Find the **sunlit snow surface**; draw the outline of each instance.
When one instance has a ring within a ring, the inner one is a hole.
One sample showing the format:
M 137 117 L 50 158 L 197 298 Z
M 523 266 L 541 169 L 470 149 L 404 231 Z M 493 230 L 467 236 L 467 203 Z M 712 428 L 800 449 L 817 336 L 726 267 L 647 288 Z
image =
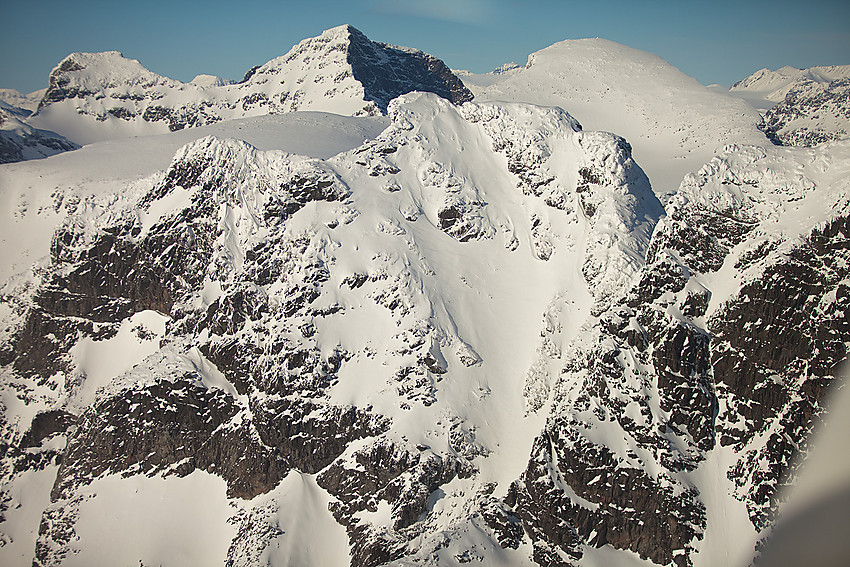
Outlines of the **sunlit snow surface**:
M 327 507 L 331 498 L 315 482 L 312 476 L 291 472 L 275 490 L 249 501 L 228 499 L 225 494 L 226 485 L 220 478 L 201 471 L 196 471 L 184 477 L 158 477 L 109 475 L 96 480 L 80 492 L 81 499 L 76 504 L 76 539 L 62 565 L 74 567 L 101 567 L 142 564 L 176 567 L 190 565 L 224 565 L 228 549 L 237 533 L 235 518 L 253 508 L 267 508 L 269 521 L 280 531 L 271 542 L 264 542 L 265 548 L 255 564 L 287 567 L 308 566 L 346 567 L 350 561 L 347 538 L 344 528 L 335 522 Z
M 392 438 L 426 446 L 436 453 L 452 452 L 446 431 L 461 422 L 485 457 L 475 460 L 481 472 L 474 481 L 459 481 L 434 503 L 433 529 L 462 533 L 458 546 L 479 530 L 463 511 L 465 499 L 493 481 L 502 494 L 524 469 L 529 448 L 546 415 L 528 413 L 524 393 L 526 372 L 538 355 L 541 316 L 554 299 L 566 321 L 561 341 L 568 342 L 592 308 L 606 304 L 639 270 L 653 226 L 662 212 L 646 178 L 615 135 L 577 131 L 571 116 L 559 110 L 510 104 L 453 106 L 433 95 L 411 94 L 391 105 L 392 126 L 377 142 L 395 147 L 394 153 L 362 167 L 358 151 L 332 157 L 319 167 L 332 169 L 352 191 L 348 203 L 310 203 L 288 221 L 287 234 L 307 236 L 332 273 L 315 307 L 342 305 L 342 312 L 315 321 L 319 349 L 329 354 L 341 348 L 354 354 L 329 394 L 333 403 L 371 406 L 376 413 L 393 418 Z M 94 145 L 47 161 L 14 165 L 3 171 L 10 220 L 5 239 L 11 243 L 16 228 L 31 227 L 30 216 L 45 223 L 7 267 L 7 287 L 29 290 L 39 277 L 20 270 L 29 263 L 46 262 L 51 230 L 71 211 L 74 221 L 97 226 L 119 216 L 162 175 L 154 172 L 169 144 L 212 132 L 206 128 L 155 138 L 141 138 Z M 206 384 L 236 394 L 198 355 L 160 352 L 117 380 L 109 381 L 142 359 L 163 332 L 158 314 L 124 322 L 117 335 L 105 342 L 82 339 L 72 351 L 82 385 L 65 401 L 54 392 L 45 396 L 40 407 L 65 403 L 81 409 L 92 402 L 100 386 L 116 392 L 134 380 L 147 380 L 144 365 L 195 366 Z M 222 205 L 220 245 L 229 278 L 238 275 L 245 250 L 267 234 L 254 209 L 269 196 L 259 192 L 276 169 L 314 163 L 278 151 L 262 152 L 244 143 L 206 137 L 182 149 L 175 160 L 205 153 L 236 161 L 231 184 L 220 188 L 237 199 Z M 279 126 L 278 148 L 295 149 L 305 133 L 335 142 L 333 147 L 310 145 L 304 153 L 328 154 L 371 138 L 388 124 L 382 119 L 343 119 L 326 115 L 292 115 L 227 123 L 227 133 L 239 135 L 240 125 L 249 133 L 258 120 Z M 432 355 L 450 371 L 420 394 L 434 403 L 408 403 L 398 394 L 393 373 L 408 359 L 393 354 L 417 328 L 426 333 Z M 176 188 L 138 214 L 143 228 L 189 205 L 192 188 Z M 528 152 L 537 157 L 528 179 L 548 179 L 539 197 L 517 186 L 517 178 L 507 170 L 506 160 Z M 600 177 L 581 207 L 573 198 L 581 167 L 591 168 Z M 457 226 L 474 237 L 470 240 L 441 228 L 440 214 L 449 205 L 465 211 Z M 480 535 L 479 552 L 512 565 L 528 553 L 496 550 L 490 539 Z M 375 275 L 377 282 L 352 291 L 340 283 L 354 272 Z M 395 314 L 379 303 L 382 286 L 410 307 Z M 197 292 L 200 306 L 218 294 L 211 283 Z M 392 162 L 402 169 L 389 177 L 372 173 Z M 266 128 L 259 139 L 242 136 L 260 147 L 274 139 Z M 102 495 L 80 505 L 81 514 L 107 499 Z M 72 211 L 63 210 L 65 195 L 80 195 Z M 157 491 L 173 482 L 138 480 Z M 137 325 L 145 325 L 147 341 L 138 341 Z M 332 137 L 325 128 L 348 135 Z M 272 285 L 266 293 L 282 293 Z
M 198 470 L 187 476 L 164 478 L 139 475 L 126 478 L 116 474 L 98 479 L 81 491 L 76 528 L 78 538 L 71 546 L 72 551 L 61 564 L 74 567 L 142 564 L 147 565 L 220 565 L 224 563 L 227 551 L 236 528 L 227 522 L 235 510 L 225 496 L 225 483 L 217 477 Z
M 527 467 L 530 448 L 553 406 L 552 391 L 573 388 L 561 375 L 565 353 L 580 351 L 585 331 L 598 313 L 627 290 L 641 270 L 652 233 L 665 214 L 646 177 L 618 137 L 591 129 L 608 129 L 589 113 L 581 132 L 571 115 L 557 108 L 505 102 L 454 106 L 433 95 L 409 94 L 391 103 L 390 118 L 348 118 L 313 112 L 243 119 L 170 134 L 100 143 L 44 160 L 0 167 L 0 283 L 3 294 L 16 299 L 0 303 L 4 341 L 21 323 L 29 300 L 48 265 L 52 232 L 64 222 L 79 223 L 89 235 L 118 218 L 136 218 L 142 232 L 191 206 L 199 186 L 174 187 L 139 210 L 138 200 L 161 181 L 168 165 L 204 155 L 227 181 L 217 189 L 216 269 L 191 294 L 191 307 L 205 310 L 242 276 L 246 251 L 274 233 L 286 243 L 300 238 L 309 243 L 298 260 L 319 260 L 330 275 L 312 306 L 329 314 L 314 319 L 316 345 L 326 357 L 341 349 L 351 354 L 326 396 L 331 403 L 367 407 L 393 421 L 388 437 L 440 455 L 454 453 L 448 430 L 461 423 L 478 473 L 470 479 L 456 478 L 430 494 L 419 560 L 433 554 L 441 564 L 454 565 L 466 557 L 490 565 L 529 565 L 529 543 L 514 551 L 499 549 L 478 518 L 467 514 L 476 495 L 491 482 L 500 498 Z M 232 518 L 256 513 L 281 533 L 257 546 L 268 565 L 346 565 L 350 560 L 345 531 L 327 511 L 332 498 L 313 477 L 292 471 L 274 490 L 251 500 L 227 499 L 224 480 L 198 469 L 186 477 L 106 474 L 78 490 L 76 535 L 64 565 L 163 564 L 222 564 L 237 530 Z M 649 92 L 631 106 L 621 85 L 613 85 L 623 109 L 613 117 L 634 133 L 633 146 L 661 173 L 661 163 L 679 163 L 659 179 L 692 172 L 677 191 L 662 187 L 669 209 L 728 204 L 750 212 L 758 227 L 753 238 L 731 252 L 721 270 L 696 278 L 712 291 L 711 313 L 755 274 L 734 271 L 734 262 L 763 236 L 775 235 L 792 242 L 847 205 L 848 143 L 837 143 L 813 150 L 737 146 L 717 149 L 721 156 L 709 161 L 724 133 L 700 131 L 718 117 L 702 110 L 684 132 L 644 116 L 674 101 Z M 4 381 L 2 393 L 7 419 L 22 434 L 36 412 L 53 406 L 82 410 L 96 399 L 168 373 L 171 368 L 193 368 L 202 386 L 231 395 L 250 419 L 246 403 L 223 374 L 192 346 L 193 337 L 159 348 L 168 315 L 145 310 L 122 322 L 117 335 L 103 342 L 83 337 L 72 350 L 76 383 L 41 384 L 25 405 Z M 711 566 L 749 559 L 756 536 L 741 503 L 733 500 L 725 472 L 736 455 L 718 448 L 692 473 L 682 473 L 676 480 L 700 489 L 709 522 L 694 565 Z M 30 565 L 40 509 L 47 506 L 54 466 L 41 472 L 17 476 L 7 490 L 21 507 L 8 511 L 3 533 L 12 541 L 0 549 L 0 564 Z M 350 193 L 341 201 L 310 201 L 280 227 L 265 222 L 260 214 L 279 177 L 301 169 L 333 175 Z M 427 351 L 446 372 L 409 398 L 399 393 L 395 371 Z M 647 565 L 632 552 L 588 547 L 580 565 Z M 602 423 L 587 435 L 619 454 L 630 448 L 620 429 Z M 381 528 L 391 523 L 389 503 L 381 500 L 375 512 L 361 511 L 358 518 Z M 542 54 L 529 69 L 510 75 L 487 96 L 511 95 L 511 82 L 546 65 Z M 725 105 L 676 75 L 703 109 Z M 727 127 L 736 141 L 749 141 L 752 115 L 743 112 L 741 122 Z M 284 302 L 287 290 L 275 282 L 262 289 L 275 302 Z M 728 184 L 758 175 L 772 182 L 756 188 Z M 462 213 L 453 226 L 442 222 L 450 205 Z M 402 354 L 412 337 L 424 338 L 419 352 Z M 357 273 L 369 277 L 359 288 L 342 284 Z M 522 179 L 508 169 L 510 161 L 529 166 Z M 540 102 L 571 108 L 564 94 Z M 351 465 L 359 440 L 338 458 Z M 662 61 L 640 59 L 640 64 L 665 68 Z M 578 197 L 584 168 L 588 194 Z M 572 106 L 592 105 L 587 93 Z M 390 294 L 403 309 L 388 309 Z
M 560 42 L 530 55 L 527 66 L 484 81 L 475 76 L 462 78 L 480 101 L 506 100 L 558 106 L 569 112 L 587 129 L 609 131 L 625 137 L 633 147 L 635 158 L 647 173 L 657 195 L 665 202 L 675 191 L 685 174 L 694 172 L 729 143 L 766 144 L 767 140 L 757 128 L 760 118 L 757 110 L 740 99 L 711 91 L 658 56 L 602 39 L 580 39 Z

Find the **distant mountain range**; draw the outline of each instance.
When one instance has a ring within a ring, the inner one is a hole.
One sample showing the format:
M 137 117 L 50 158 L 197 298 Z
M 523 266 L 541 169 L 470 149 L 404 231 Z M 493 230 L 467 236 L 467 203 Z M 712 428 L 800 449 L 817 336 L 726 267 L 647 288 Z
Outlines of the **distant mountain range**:
M 33 128 L 26 122 L 30 112 L 22 108 L 11 106 L 0 100 L 0 163 L 7 163 L 41 158 L 78 148 L 79 146 L 54 132 Z
M 847 136 L 848 111 L 846 85 L 850 66 L 816 67 L 804 70 L 785 67 L 777 71 L 761 70 L 732 86 L 730 92 L 765 113 L 763 119 L 749 106 L 715 95 L 656 56 L 597 39 L 565 41 L 531 55 L 527 65 L 507 64 L 488 75 L 453 74 L 442 61 L 416 50 L 373 42 L 351 26 L 340 26 L 296 45 L 288 54 L 251 69 L 240 83 L 204 74 L 185 84 L 156 74 L 117 52 L 71 54 L 51 72 L 48 89 L 25 95 L 10 89 L 0 89 L 0 101 L 33 114 L 15 118 L 51 140 L 39 150 L 28 150 L 41 142 L 13 140 L 20 127 L 6 128 L 4 158 L 6 162 L 52 154 L 54 149 L 120 137 L 162 133 L 231 119 L 306 110 L 326 111 L 346 115 L 370 115 L 385 113 L 389 100 L 412 90 L 431 91 L 458 104 L 471 98 L 520 100 L 569 108 L 587 126 L 623 133 L 631 142 L 661 193 L 672 193 L 684 174 L 697 168 L 720 149 L 714 141 L 732 136 L 752 144 L 761 138 L 757 125 L 777 144 L 806 145 Z M 653 150 L 644 152 L 644 139 L 649 139 Z M 664 154 L 658 156 L 655 150 L 666 147 Z
M 48 127 L 79 143 L 125 136 L 168 132 L 230 119 L 307 110 L 332 112 L 345 115 L 372 115 L 385 113 L 390 100 L 413 89 L 433 92 L 458 104 L 471 99 L 472 95 L 441 61 L 420 51 L 373 42 L 351 26 L 342 26 L 324 32 L 321 36 L 302 41 L 285 55 L 251 69 L 240 83 L 229 83 L 216 78 L 197 78 L 190 83 L 182 83 L 153 73 L 134 60 L 125 59 L 119 52 L 70 54 L 51 72 L 49 86 L 30 121 L 35 126 Z
M 27 111 L 27 114 L 30 114 L 36 110 L 40 101 L 43 97 L 46 89 L 41 89 L 28 94 L 24 94 L 14 89 L 4 89 L 0 88 L 0 102 L 6 103 L 6 105 Z
M 827 85 L 837 80 L 850 78 L 850 64 L 841 66 L 828 66 L 814 67 L 807 69 L 798 69 L 788 66 L 774 71 L 765 68 L 734 84 L 729 90 L 738 93 L 756 95 L 763 99 L 776 103 L 782 102 L 789 94 L 806 90 L 817 85 Z

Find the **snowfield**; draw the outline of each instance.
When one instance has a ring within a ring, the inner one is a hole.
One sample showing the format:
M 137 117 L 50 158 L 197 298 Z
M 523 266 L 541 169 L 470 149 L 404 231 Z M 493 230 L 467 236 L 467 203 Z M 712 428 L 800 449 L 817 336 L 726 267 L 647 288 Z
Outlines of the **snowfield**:
M 504 100 L 562 107 L 577 119 L 585 129 L 609 131 L 625 137 L 634 148 L 635 158 L 647 172 L 656 193 L 664 202 L 674 193 L 685 174 L 695 171 L 728 143 L 764 144 L 767 140 L 757 128 L 760 118 L 756 109 L 739 99 L 713 92 L 657 56 L 602 39 L 580 39 L 560 42 L 530 55 L 525 67 L 496 76 L 492 83 L 482 87 L 475 78 L 461 77 L 475 94 L 477 100 Z

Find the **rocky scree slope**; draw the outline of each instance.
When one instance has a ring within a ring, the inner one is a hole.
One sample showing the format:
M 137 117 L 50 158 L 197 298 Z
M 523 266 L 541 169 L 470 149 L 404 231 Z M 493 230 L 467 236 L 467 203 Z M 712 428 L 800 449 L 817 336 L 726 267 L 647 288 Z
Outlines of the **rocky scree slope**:
M 346 25 L 325 31 L 322 35 L 302 41 L 286 54 L 250 70 L 238 84 L 182 83 L 153 73 L 134 60 L 126 59 L 118 52 L 70 54 L 51 72 L 48 87 L 31 122 L 35 126 L 52 129 L 79 143 L 136 135 L 167 132 L 229 119 L 306 110 L 326 111 L 346 115 L 374 115 L 386 112 L 389 101 L 402 94 L 417 90 L 435 93 L 455 103 L 467 102 L 473 96 L 440 60 L 417 50 L 373 42 L 353 27 Z

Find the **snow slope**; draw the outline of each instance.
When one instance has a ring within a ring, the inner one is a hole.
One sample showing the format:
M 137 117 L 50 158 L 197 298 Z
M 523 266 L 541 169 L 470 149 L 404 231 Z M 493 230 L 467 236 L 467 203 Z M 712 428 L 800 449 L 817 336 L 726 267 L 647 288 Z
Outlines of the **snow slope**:
M 635 157 L 647 173 L 657 194 L 665 201 L 674 193 L 685 174 L 697 170 L 727 143 L 765 144 L 766 139 L 757 127 L 761 120 L 757 111 L 739 99 L 711 91 L 657 56 L 602 39 L 583 39 L 560 42 L 531 55 L 525 69 L 510 72 L 491 84 L 480 87 L 477 80 L 463 77 L 478 100 L 508 100 L 563 107 L 587 129 L 610 131 L 625 137 L 634 148 Z
M 850 64 L 840 66 L 825 66 L 802 69 L 786 66 L 775 71 L 765 68 L 758 71 L 736 83 L 729 88 L 730 92 L 751 102 L 759 108 L 767 109 L 785 99 L 789 93 L 816 84 L 827 84 L 839 79 L 850 78 Z

